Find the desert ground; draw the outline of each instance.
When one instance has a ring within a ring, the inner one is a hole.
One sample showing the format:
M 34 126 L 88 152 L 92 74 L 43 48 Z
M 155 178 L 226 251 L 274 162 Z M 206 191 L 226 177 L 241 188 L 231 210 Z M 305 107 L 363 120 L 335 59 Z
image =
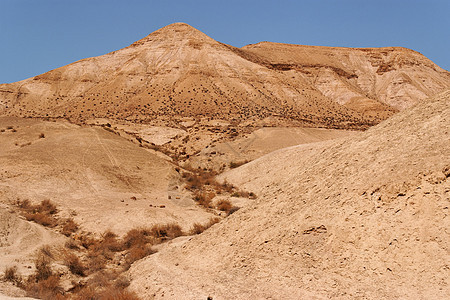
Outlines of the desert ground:
M 449 275 L 450 133 L 450 74 L 414 50 L 402 48 L 336 48 L 263 42 L 238 48 L 218 42 L 185 23 L 177 23 L 165 27 L 123 49 L 102 56 L 85 59 L 25 80 L 0 86 L 0 299 L 450 299 Z

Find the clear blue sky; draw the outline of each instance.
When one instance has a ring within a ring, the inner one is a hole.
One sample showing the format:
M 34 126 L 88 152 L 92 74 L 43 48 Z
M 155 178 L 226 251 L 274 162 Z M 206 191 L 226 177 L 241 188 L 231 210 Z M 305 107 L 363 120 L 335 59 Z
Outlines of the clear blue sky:
M 225 0 L 174 0 L 168 1 L 134 0 L 0 0 L 0 83 L 14 82 L 34 76 L 83 58 L 101 55 L 124 47 L 166 25 L 176 22 L 186 22 L 219 41 L 239 47 L 252 43 L 267 41 L 309 45 L 361 47 L 403 46 L 420 52 L 445 69 L 450 69 L 450 0 L 272 0 Z

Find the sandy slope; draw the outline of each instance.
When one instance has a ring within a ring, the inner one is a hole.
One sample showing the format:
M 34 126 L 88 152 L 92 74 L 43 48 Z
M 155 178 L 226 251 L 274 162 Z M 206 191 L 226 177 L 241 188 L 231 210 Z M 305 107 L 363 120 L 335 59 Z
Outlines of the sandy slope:
M 450 193 L 450 122 L 450 90 L 434 99 L 403 112 L 358 136 L 312 145 L 303 145 L 277 151 L 230 172 L 224 176 L 227 180 L 258 193 L 258 200 L 204 233 L 178 245 L 173 245 L 134 265 L 131 270 L 132 287 L 145 298 L 186 299 L 199 299 L 211 296 L 215 299 L 330 299 L 444 299 L 450 297 L 449 278 L 449 229 L 448 209 Z
M 98 127 L 82 127 L 64 122 L 48 122 L 7 117 L 0 117 L 0 128 L 5 131 L 0 133 L 0 184 L 1 202 L 8 203 L 17 199 L 28 199 L 35 202 L 50 198 L 61 210 L 61 215 L 66 217 L 70 215 L 87 231 L 100 232 L 110 229 L 120 234 L 127 232 L 131 228 L 158 223 L 176 222 L 187 229 L 195 222 L 204 222 L 211 216 L 198 207 L 181 189 L 181 179 L 173 165 L 151 151 L 140 147 L 116 135 Z M 40 138 L 41 132 L 46 137 Z
M 219 143 L 203 149 L 195 156 L 190 157 L 188 163 L 195 167 L 208 168 L 219 170 L 229 167 L 232 163 L 241 164 L 253 160 L 278 149 L 296 145 L 312 143 L 354 135 L 359 132 L 353 131 L 318 128 L 284 127 L 262 127 L 245 136 Z

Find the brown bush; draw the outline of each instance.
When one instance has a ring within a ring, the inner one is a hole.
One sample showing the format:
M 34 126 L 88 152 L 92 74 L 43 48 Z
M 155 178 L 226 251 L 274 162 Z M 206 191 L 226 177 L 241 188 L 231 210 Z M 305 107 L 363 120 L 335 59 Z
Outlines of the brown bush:
M 102 255 L 92 255 L 94 256 L 90 256 L 88 261 L 87 264 L 87 268 L 91 274 L 105 269 L 107 263 L 107 259 Z
M 14 283 L 20 282 L 21 281 L 20 277 L 17 273 L 17 267 L 15 266 L 11 267 L 9 267 L 5 269 L 4 277 L 4 280 Z
M 131 265 L 134 262 L 145 257 L 154 253 L 156 253 L 152 250 L 151 245 L 145 244 L 147 245 L 138 245 L 131 248 L 128 251 L 126 258 L 127 263 Z
M 26 287 L 27 291 L 27 296 L 36 298 L 45 299 L 67 299 L 63 295 L 63 289 L 59 285 L 59 277 L 55 275 L 52 275 L 47 278 L 36 283 L 31 283 Z
M 43 200 L 40 205 L 37 205 L 36 208 L 38 211 L 39 212 L 51 214 L 55 214 L 57 211 L 56 205 L 49 200 Z
M 117 252 L 122 250 L 122 248 L 121 244 L 117 239 L 117 235 L 110 231 L 107 231 L 103 234 L 101 243 L 102 247 L 107 249 L 110 251 Z
M 39 281 L 48 279 L 49 277 L 53 275 L 50 264 L 50 258 L 47 256 L 40 254 L 39 254 L 34 263 L 35 263 L 36 270 L 34 275 L 34 279 L 38 282 Z
M 206 208 L 211 208 L 212 204 L 212 200 L 215 196 L 216 195 L 212 192 L 202 192 L 196 191 L 194 194 L 194 200 L 200 205 Z
M 63 226 L 61 233 L 67 236 L 69 236 L 77 231 L 79 227 L 77 223 L 71 218 L 70 218 L 66 220 Z
M 189 232 L 192 235 L 200 234 L 201 233 L 213 225 L 221 221 L 220 220 L 219 218 L 210 218 L 209 222 L 203 225 L 199 223 L 194 223 L 193 226 Z
M 78 290 L 75 297 L 74 298 L 74 299 L 79 300 L 100 300 L 99 294 L 96 288 L 95 288 L 91 286 L 84 286 L 86 287 L 82 287 L 79 291 Z
M 48 227 L 52 227 L 56 226 L 57 222 L 57 220 L 50 215 L 41 212 L 37 212 L 35 213 L 25 213 L 25 217 L 28 221 L 32 221 L 41 225 Z
M 152 242 L 152 240 L 150 236 L 150 230 L 144 229 L 130 229 L 132 230 L 128 231 L 126 235 L 124 236 L 122 244 L 124 249 L 128 249 L 134 246 L 139 245 L 143 245 Z
M 23 201 L 18 201 L 17 204 L 20 209 L 24 212 L 23 214 L 25 218 L 29 221 L 35 222 L 44 226 L 53 227 L 57 225 L 57 221 L 53 216 L 57 211 L 56 207 L 51 201 L 47 200 L 43 200 L 40 204 L 36 205 L 32 205 L 28 199 Z
M 244 160 L 246 161 L 232 162 L 231 161 L 229 165 L 231 169 L 236 168 L 245 164 L 248 163 L 248 160 Z
M 109 288 L 109 289 L 102 293 L 101 295 L 101 299 L 104 300 L 139 300 L 139 298 L 136 293 L 128 291 L 129 290 L 119 289 L 113 289 Z
M 208 185 L 214 185 L 216 182 L 215 177 L 217 173 L 213 171 L 209 171 L 202 169 L 192 170 L 191 168 L 191 173 L 186 173 L 186 172 L 182 174 L 183 178 L 185 178 L 186 182 L 186 188 L 189 190 L 193 191 L 197 190 L 201 190 L 203 186 Z
M 72 274 L 81 276 L 85 276 L 85 268 L 78 256 L 70 252 L 66 252 L 64 255 L 63 261 L 64 263 L 69 269 Z
M 79 245 L 78 244 L 75 240 L 71 239 L 70 238 L 67 242 L 66 240 L 65 247 L 72 250 L 77 250 L 79 249 Z
M 228 213 L 231 210 L 232 206 L 231 202 L 228 200 L 220 200 L 219 202 L 218 200 L 217 206 L 216 206 L 218 210 L 224 211 Z
M 172 239 L 184 235 L 180 226 L 174 223 L 169 223 L 171 224 L 159 225 L 154 225 L 150 230 L 151 233 L 153 237 L 163 240 Z
M 84 234 L 80 236 L 79 240 L 81 244 L 84 248 L 88 249 L 96 243 L 97 243 L 97 240 L 88 234 Z
M 234 213 L 240 209 L 240 207 L 233 206 L 228 212 L 227 215 L 228 216 Z
M 215 188 L 218 193 L 220 193 L 224 192 L 229 193 L 233 192 L 234 188 L 235 187 L 227 182 L 225 182 L 221 184 L 217 182 L 216 181 Z

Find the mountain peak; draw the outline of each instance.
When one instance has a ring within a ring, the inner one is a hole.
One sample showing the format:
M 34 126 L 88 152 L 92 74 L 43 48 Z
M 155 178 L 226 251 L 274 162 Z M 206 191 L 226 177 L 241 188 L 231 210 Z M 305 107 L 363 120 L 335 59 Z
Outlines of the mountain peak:
M 180 22 L 174 23 L 161 28 L 153 32 L 144 38 L 131 45 L 134 46 L 141 45 L 148 42 L 163 41 L 175 41 L 194 40 L 198 42 L 202 42 L 217 43 L 216 41 L 197 29 L 185 23 Z

